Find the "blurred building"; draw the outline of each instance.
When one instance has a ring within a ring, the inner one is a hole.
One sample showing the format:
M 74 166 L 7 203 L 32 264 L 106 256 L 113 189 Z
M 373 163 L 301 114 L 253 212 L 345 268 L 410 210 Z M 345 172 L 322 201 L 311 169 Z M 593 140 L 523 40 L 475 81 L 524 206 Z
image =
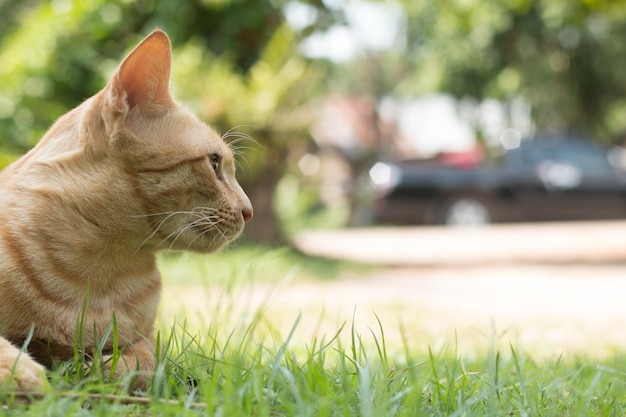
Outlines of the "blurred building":
M 438 158 L 463 165 L 478 163 L 492 149 L 503 149 L 512 136 L 519 137 L 530 135 L 533 128 L 529 108 L 521 100 L 504 103 L 493 100 L 478 103 L 467 100 L 457 100 L 447 95 L 435 95 L 415 98 L 399 99 L 388 97 L 379 102 L 368 96 L 337 96 L 326 97 L 319 107 L 317 120 L 311 128 L 312 137 L 318 147 L 320 192 L 322 200 L 327 206 L 357 199 L 357 182 L 360 174 L 378 160 L 396 160 Z

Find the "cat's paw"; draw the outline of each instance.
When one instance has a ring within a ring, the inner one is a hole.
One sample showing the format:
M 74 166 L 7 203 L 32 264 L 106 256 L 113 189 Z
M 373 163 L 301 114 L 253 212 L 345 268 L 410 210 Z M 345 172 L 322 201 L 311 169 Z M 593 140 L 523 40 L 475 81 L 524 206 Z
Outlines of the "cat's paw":
M 48 384 L 45 373 L 45 368 L 40 364 L 36 362 L 29 356 L 7 342 L 0 338 L 0 389 L 7 388 L 16 388 L 22 390 L 30 390 L 40 391 L 46 388 Z
M 105 357 L 107 363 L 106 368 L 108 373 L 116 380 L 122 383 L 128 388 L 129 392 L 144 391 L 148 391 L 154 374 L 155 366 L 155 355 L 152 346 L 154 344 L 146 339 L 142 339 L 134 344 L 125 347 L 121 356 L 115 361 L 111 360 L 111 357 Z

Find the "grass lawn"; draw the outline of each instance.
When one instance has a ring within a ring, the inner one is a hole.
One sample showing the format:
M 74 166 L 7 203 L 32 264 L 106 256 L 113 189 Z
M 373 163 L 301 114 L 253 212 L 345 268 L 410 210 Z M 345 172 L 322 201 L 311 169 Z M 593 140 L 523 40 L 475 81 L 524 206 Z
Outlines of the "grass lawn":
M 51 390 L 36 398 L 0 390 L 2 405 L 0 415 L 38 416 L 95 415 L 179 416 L 186 415 L 245 416 L 255 415 L 276 416 L 529 416 L 622 416 L 626 414 L 626 356 L 618 352 L 596 356 L 586 352 L 563 355 L 537 354 L 503 338 L 494 326 L 486 326 L 481 339 L 468 342 L 464 336 L 452 334 L 442 344 L 416 338 L 410 324 L 391 321 L 383 312 L 365 312 L 370 321 L 362 322 L 359 307 L 348 306 L 351 313 L 338 315 L 324 309 L 322 299 L 318 305 L 302 302 L 299 309 L 287 308 L 275 302 L 274 293 L 292 282 L 307 282 L 313 285 L 341 279 L 342 270 L 366 274 L 372 267 L 309 258 L 286 249 L 269 251 L 263 248 L 243 247 L 217 256 L 203 257 L 176 255 L 162 258 L 161 267 L 165 280 L 164 300 L 159 317 L 161 347 L 157 355 L 159 364 L 151 391 L 138 397 L 128 397 L 124 390 L 125 381 L 110 382 L 98 372 L 97 359 L 93 371 L 86 370 L 81 358 L 50 374 Z

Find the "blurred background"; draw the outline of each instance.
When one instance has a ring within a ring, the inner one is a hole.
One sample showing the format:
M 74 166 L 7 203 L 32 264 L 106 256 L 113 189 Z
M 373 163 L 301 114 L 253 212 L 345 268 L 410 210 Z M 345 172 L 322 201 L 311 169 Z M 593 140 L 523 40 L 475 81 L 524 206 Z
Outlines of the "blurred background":
M 300 314 L 305 333 L 319 327 L 325 310 L 331 335 L 341 322 L 365 314 L 370 328 L 403 322 L 395 340 L 416 339 L 419 346 L 474 335 L 496 317 L 498 331 L 516 328 L 520 339 L 542 349 L 561 353 L 566 345 L 596 351 L 626 344 L 623 328 L 626 261 L 626 215 L 626 180 L 623 149 L 626 125 L 626 2 L 604 0 L 387 0 L 182 0 L 0 0 L 0 169 L 31 148 L 58 117 L 101 89 L 124 54 L 157 26 L 169 33 L 173 46 L 172 93 L 221 133 L 232 131 L 252 139 L 239 142 L 238 177 L 253 203 L 256 215 L 233 250 L 206 257 L 167 255 L 159 258 L 167 290 L 163 309 L 167 324 L 179 309 L 181 297 L 204 318 L 209 304 L 201 295 L 234 278 L 256 284 L 251 299 L 260 299 L 273 326 L 289 328 Z M 483 225 L 505 223 L 488 227 L 444 227 L 440 225 Z M 298 281 L 286 286 L 276 286 L 298 275 Z M 594 222 L 544 222 L 586 219 Z
M 255 139 L 243 143 L 238 176 L 255 205 L 255 219 L 245 233 L 248 240 L 281 244 L 300 229 L 381 223 L 480 224 L 500 221 L 620 218 L 626 213 L 622 150 L 626 127 L 626 3 L 598 0 L 567 2 L 559 0 L 443 0 L 438 2 L 341 0 L 205 0 L 174 2 L 164 0 L 0 1 L 0 167 L 32 147 L 56 118 L 100 89 L 127 50 L 158 25 L 170 35 L 174 48 L 173 93 L 221 133 L 232 129 Z

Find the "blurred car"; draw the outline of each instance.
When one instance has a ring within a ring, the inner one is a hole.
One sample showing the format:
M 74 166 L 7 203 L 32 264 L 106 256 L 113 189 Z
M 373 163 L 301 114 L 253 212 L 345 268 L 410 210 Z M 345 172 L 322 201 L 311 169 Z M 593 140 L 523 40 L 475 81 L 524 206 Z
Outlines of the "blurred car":
M 612 163 L 609 151 L 587 141 L 571 139 L 538 138 L 522 141 L 518 147 L 507 151 L 494 163 L 459 163 L 463 158 L 454 158 L 448 163 L 438 160 L 416 160 L 396 162 L 378 162 L 369 171 L 372 199 L 372 212 L 374 223 L 412 224 L 480 225 L 499 222 L 528 221 L 547 221 L 626 218 L 626 173 L 618 164 Z

